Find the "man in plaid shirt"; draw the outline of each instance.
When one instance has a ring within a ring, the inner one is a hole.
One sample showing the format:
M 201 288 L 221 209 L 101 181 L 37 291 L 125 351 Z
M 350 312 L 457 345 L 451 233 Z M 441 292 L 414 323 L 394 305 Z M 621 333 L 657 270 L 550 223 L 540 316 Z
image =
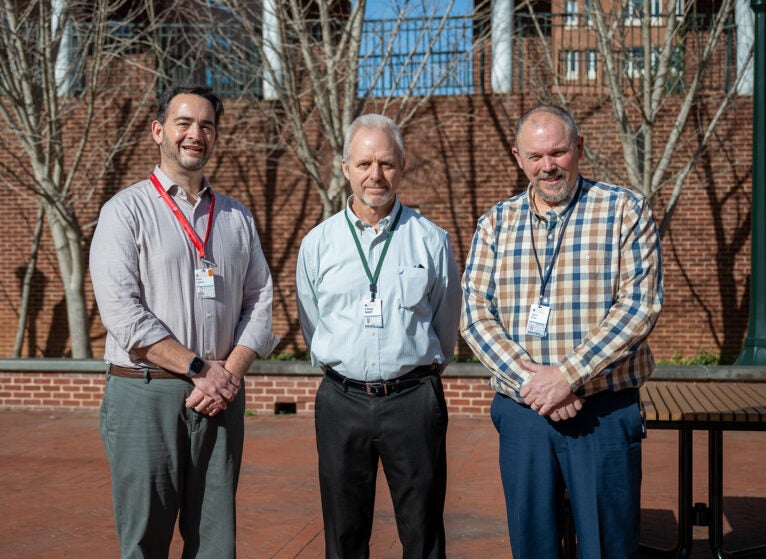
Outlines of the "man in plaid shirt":
M 649 202 L 629 190 L 583 178 L 578 172 L 584 144 L 571 115 L 558 106 L 542 105 L 524 114 L 517 123 L 513 154 L 530 182 L 526 191 L 494 206 L 478 222 L 463 279 L 464 301 L 460 333 L 491 374 L 490 384 L 497 391 L 490 412 L 499 434 L 501 475 L 505 494 L 511 545 L 514 559 L 559 557 L 561 544 L 564 490 L 569 492 L 574 515 L 580 559 L 599 557 L 621 559 L 637 554 L 639 536 L 642 425 L 638 388 L 654 370 L 654 361 L 646 340 L 657 320 L 663 299 L 660 242 Z

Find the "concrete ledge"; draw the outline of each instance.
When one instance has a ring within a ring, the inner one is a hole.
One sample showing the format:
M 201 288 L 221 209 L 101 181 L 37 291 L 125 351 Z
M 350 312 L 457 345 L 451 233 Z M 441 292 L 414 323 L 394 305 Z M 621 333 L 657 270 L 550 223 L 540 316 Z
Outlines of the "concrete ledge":
M 659 365 L 652 377 L 655 380 L 715 380 L 766 381 L 766 366 L 707 366 L 691 365 L 687 366 Z M 82 359 L 25 358 L 21 359 L 0 359 L 0 371 L 13 372 L 33 371 L 38 372 L 86 372 L 103 373 L 105 369 L 104 361 L 97 359 Z M 321 371 L 306 361 L 257 360 L 249 369 L 248 375 L 321 376 Z M 449 365 L 443 376 L 455 378 L 484 378 L 489 376 L 487 369 L 478 362 L 457 362 Z

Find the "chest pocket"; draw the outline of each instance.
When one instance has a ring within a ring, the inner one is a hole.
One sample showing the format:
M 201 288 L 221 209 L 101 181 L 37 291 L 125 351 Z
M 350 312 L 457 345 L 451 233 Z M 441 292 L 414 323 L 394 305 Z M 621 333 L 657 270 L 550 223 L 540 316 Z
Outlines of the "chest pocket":
M 429 275 L 427 269 L 420 267 L 403 267 L 399 269 L 398 279 L 399 281 L 399 289 L 400 307 L 407 309 L 414 309 L 426 301 L 429 289 Z

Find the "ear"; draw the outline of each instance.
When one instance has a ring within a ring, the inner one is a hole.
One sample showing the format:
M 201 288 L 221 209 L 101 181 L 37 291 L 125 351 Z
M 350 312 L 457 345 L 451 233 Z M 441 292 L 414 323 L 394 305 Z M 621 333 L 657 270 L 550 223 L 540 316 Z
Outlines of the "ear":
M 584 155 L 584 137 L 582 136 L 578 136 L 577 143 L 576 145 L 577 149 L 578 159 L 582 159 Z
M 342 159 L 342 169 L 343 173 L 347 180 L 350 180 L 349 173 L 349 169 L 346 161 Z
M 519 168 L 523 169 L 523 166 L 522 166 L 520 153 L 516 147 L 512 147 L 512 153 L 519 167 Z
M 159 145 L 162 143 L 163 134 L 163 130 L 162 125 L 158 120 L 154 120 L 151 125 L 152 136 L 156 144 Z

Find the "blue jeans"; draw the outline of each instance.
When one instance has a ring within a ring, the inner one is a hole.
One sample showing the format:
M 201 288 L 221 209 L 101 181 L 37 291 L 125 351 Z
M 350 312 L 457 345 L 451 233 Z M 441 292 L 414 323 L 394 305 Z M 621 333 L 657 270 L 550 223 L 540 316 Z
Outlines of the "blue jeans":
M 554 422 L 505 396 L 496 394 L 491 407 L 491 416 L 499 435 L 500 470 L 505 494 L 510 541 L 514 559 L 558 558 L 562 556 L 563 497 L 565 489 L 569 492 L 573 512 L 580 559 L 625 559 L 637 554 L 639 541 L 642 422 L 637 388 L 617 392 L 603 392 L 587 398 L 582 410 L 572 419 Z

